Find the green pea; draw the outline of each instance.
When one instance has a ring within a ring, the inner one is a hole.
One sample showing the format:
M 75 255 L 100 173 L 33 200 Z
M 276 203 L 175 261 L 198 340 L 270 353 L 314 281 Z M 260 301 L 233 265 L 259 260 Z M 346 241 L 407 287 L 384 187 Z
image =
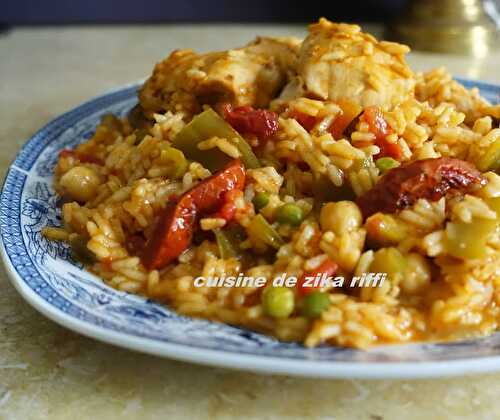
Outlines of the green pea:
M 383 173 L 389 171 L 389 170 L 397 167 L 401 164 L 396 160 L 390 157 L 383 157 L 375 161 L 376 166 L 383 172 Z
M 279 223 L 284 224 L 289 224 L 294 226 L 298 226 L 304 218 L 303 210 L 298 206 L 291 203 L 287 203 L 278 208 L 276 212 L 276 219 Z
M 290 316 L 294 309 L 294 294 L 292 290 L 285 287 L 270 287 L 264 290 L 262 299 L 263 309 L 267 315 L 277 318 L 286 318 Z
M 263 208 L 269 203 L 270 195 L 268 192 L 257 192 L 254 197 L 252 201 L 256 211 L 260 211 Z
M 321 316 L 322 312 L 326 310 L 331 304 L 330 298 L 328 293 L 322 292 L 316 291 L 318 292 L 313 292 L 306 295 L 302 303 L 302 311 L 303 315 L 309 318 L 317 318 Z

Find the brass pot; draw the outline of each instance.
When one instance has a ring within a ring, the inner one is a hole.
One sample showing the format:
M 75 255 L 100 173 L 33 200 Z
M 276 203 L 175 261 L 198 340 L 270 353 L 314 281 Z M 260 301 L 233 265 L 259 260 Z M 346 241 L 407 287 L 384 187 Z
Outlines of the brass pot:
M 401 18 L 389 25 L 386 32 L 386 38 L 410 45 L 414 49 L 439 52 L 445 52 L 471 55 L 482 57 L 497 46 L 499 39 L 496 17 L 498 16 L 495 2 L 491 0 L 411 0 Z

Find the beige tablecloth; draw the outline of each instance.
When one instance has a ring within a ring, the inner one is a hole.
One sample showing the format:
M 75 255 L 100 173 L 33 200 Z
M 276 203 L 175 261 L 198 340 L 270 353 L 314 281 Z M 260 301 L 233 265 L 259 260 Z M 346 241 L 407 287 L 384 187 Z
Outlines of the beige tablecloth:
M 500 411 L 500 374 L 422 381 L 377 381 L 301 379 L 253 374 L 187 364 L 134 353 L 97 342 L 67 331 L 41 316 L 25 303 L 11 286 L 2 267 L 0 273 L 0 419 L 83 419 L 230 418 L 278 418 L 363 419 L 494 418 Z M 296 26 L 141 26 L 17 29 L 0 35 L 0 167 L 3 174 L 16 152 L 26 139 L 52 118 L 83 101 L 112 88 L 147 76 L 155 63 L 174 48 L 214 49 L 238 45 L 251 39 L 256 34 L 303 35 L 303 28 Z M 416 53 L 409 58 L 417 70 L 446 64 L 455 75 L 499 82 L 497 53 L 482 60 Z

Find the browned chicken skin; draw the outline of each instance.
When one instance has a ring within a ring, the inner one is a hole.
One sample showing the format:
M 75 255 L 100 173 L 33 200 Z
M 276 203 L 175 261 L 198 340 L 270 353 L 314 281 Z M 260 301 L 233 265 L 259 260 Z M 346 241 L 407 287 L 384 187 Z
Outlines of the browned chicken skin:
M 184 111 L 188 116 L 199 112 L 203 104 L 209 104 L 215 106 L 219 103 L 228 102 L 236 106 L 266 107 L 273 98 L 277 96 L 295 70 L 300 40 L 293 38 L 266 38 L 262 37 L 242 48 L 227 51 L 198 54 L 190 50 L 177 50 L 171 53 L 169 57 L 157 64 L 152 75 L 145 83 L 139 93 L 140 103 L 147 117 L 151 117 L 152 113 L 166 111 Z
M 413 94 L 415 82 L 413 74 L 405 61 L 404 56 L 409 50 L 407 46 L 383 41 L 379 42 L 372 36 L 362 32 L 360 26 L 330 22 L 323 18 L 319 22 L 309 26 L 309 36 L 303 41 L 299 55 L 297 70 L 297 77 L 292 79 L 283 91 L 279 100 L 285 101 L 302 96 L 335 102 L 346 99 L 353 101 L 363 107 L 375 105 L 388 110 Z

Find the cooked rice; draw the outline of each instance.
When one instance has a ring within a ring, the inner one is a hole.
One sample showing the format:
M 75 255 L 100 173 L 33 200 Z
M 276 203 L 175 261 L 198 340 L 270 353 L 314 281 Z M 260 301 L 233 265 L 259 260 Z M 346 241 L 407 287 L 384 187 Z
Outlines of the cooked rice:
M 284 243 L 271 261 L 268 255 L 256 252 L 251 267 L 236 258 L 222 259 L 213 236 L 195 243 L 172 264 L 161 270 L 147 271 L 128 246 L 129 237 L 139 233 L 150 232 L 157 216 L 172 196 L 178 196 L 212 174 L 200 162 L 191 162 L 182 177 L 170 178 L 171 168 L 161 157 L 190 118 L 180 112 L 154 113 L 154 123 L 142 140 L 125 118 L 117 126 L 101 123 L 91 139 L 76 148 L 76 152 L 93 158 L 85 161 L 72 154 L 60 156 L 55 172 L 55 188 L 62 194 L 61 177 L 74 167 L 81 166 L 91 169 L 99 180 L 94 195 L 84 203 L 68 202 L 62 206 L 64 228 L 45 227 L 43 233 L 48 239 L 68 241 L 72 234 L 87 237 L 87 247 L 98 260 L 88 268 L 117 289 L 146 296 L 168 304 L 180 313 L 248 327 L 285 340 L 296 340 L 313 347 L 322 343 L 363 348 L 380 343 L 459 338 L 493 333 L 500 319 L 500 228 L 488 238 L 483 258 L 461 259 L 451 256 L 446 227 L 451 222 L 470 224 L 482 220 L 498 221 L 497 212 L 487 203 L 491 198 L 500 197 L 500 176 L 492 172 L 484 174 L 488 184 L 462 197 L 446 196 L 437 201 L 421 200 L 391 216 L 407 228 L 407 236 L 391 245 L 401 252 L 410 268 L 406 276 L 389 278 L 382 287 L 329 290 L 330 306 L 318 319 L 310 320 L 297 311 L 283 320 L 266 315 L 261 299 L 262 289 L 253 287 L 194 287 L 194 278 L 236 275 L 242 271 L 248 276 L 272 278 L 283 273 L 298 277 L 317 268 L 327 259 L 335 260 L 346 279 L 369 272 L 378 252 L 371 241 L 366 223 L 344 232 L 323 229 L 314 207 L 313 191 L 318 178 L 325 178 L 333 190 L 348 186 L 357 197 L 374 187 L 382 175 L 374 162 L 380 149 L 369 125 L 361 119 L 341 139 L 335 139 L 327 128 L 343 112 L 337 103 L 300 96 L 273 104 L 279 111 L 279 131 L 273 140 L 258 146 L 262 168 L 247 170 L 247 188 L 236 201 L 236 223 L 245 229 L 256 212 L 252 200 L 257 192 L 269 193 L 268 200 L 260 212 L 283 237 Z M 401 97 L 398 103 L 382 110 L 390 131 L 385 141 L 401 146 L 403 161 L 450 156 L 478 164 L 500 135 L 498 124 L 500 105 L 492 105 L 480 97 L 477 89 L 466 90 L 442 68 L 415 75 L 415 92 Z M 402 57 L 408 50 L 406 46 L 387 42 L 375 44 L 372 37 L 349 25 L 337 27 L 350 41 L 348 53 L 372 56 L 375 47 L 391 55 L 390 67 L 412 79 Z M 294 203 L 302 209 L 305 219 L 297 229 L 281 225 L 274 220 L 278 208 L 285 203 Z M 198 144 L 200 151 L 216 149 L 233 158 L 242 156 L 232 139 L 213 137 Z M 208 215 L 199 221 L 201 229 L 208 232 L 226 226 L 226 220 L 215 215 Z M 368 82 L 379 93 L 387 89 L 387 75 L 381 64 Z M 293 116 L 295 111 L 315 118 L 317 122 L 309 131 Z M 241 240 L 241 249 L 258 250 L 260 245 L 248 238 Z M 345 59 L 338 48 L 320 59 L 327 61 Z

